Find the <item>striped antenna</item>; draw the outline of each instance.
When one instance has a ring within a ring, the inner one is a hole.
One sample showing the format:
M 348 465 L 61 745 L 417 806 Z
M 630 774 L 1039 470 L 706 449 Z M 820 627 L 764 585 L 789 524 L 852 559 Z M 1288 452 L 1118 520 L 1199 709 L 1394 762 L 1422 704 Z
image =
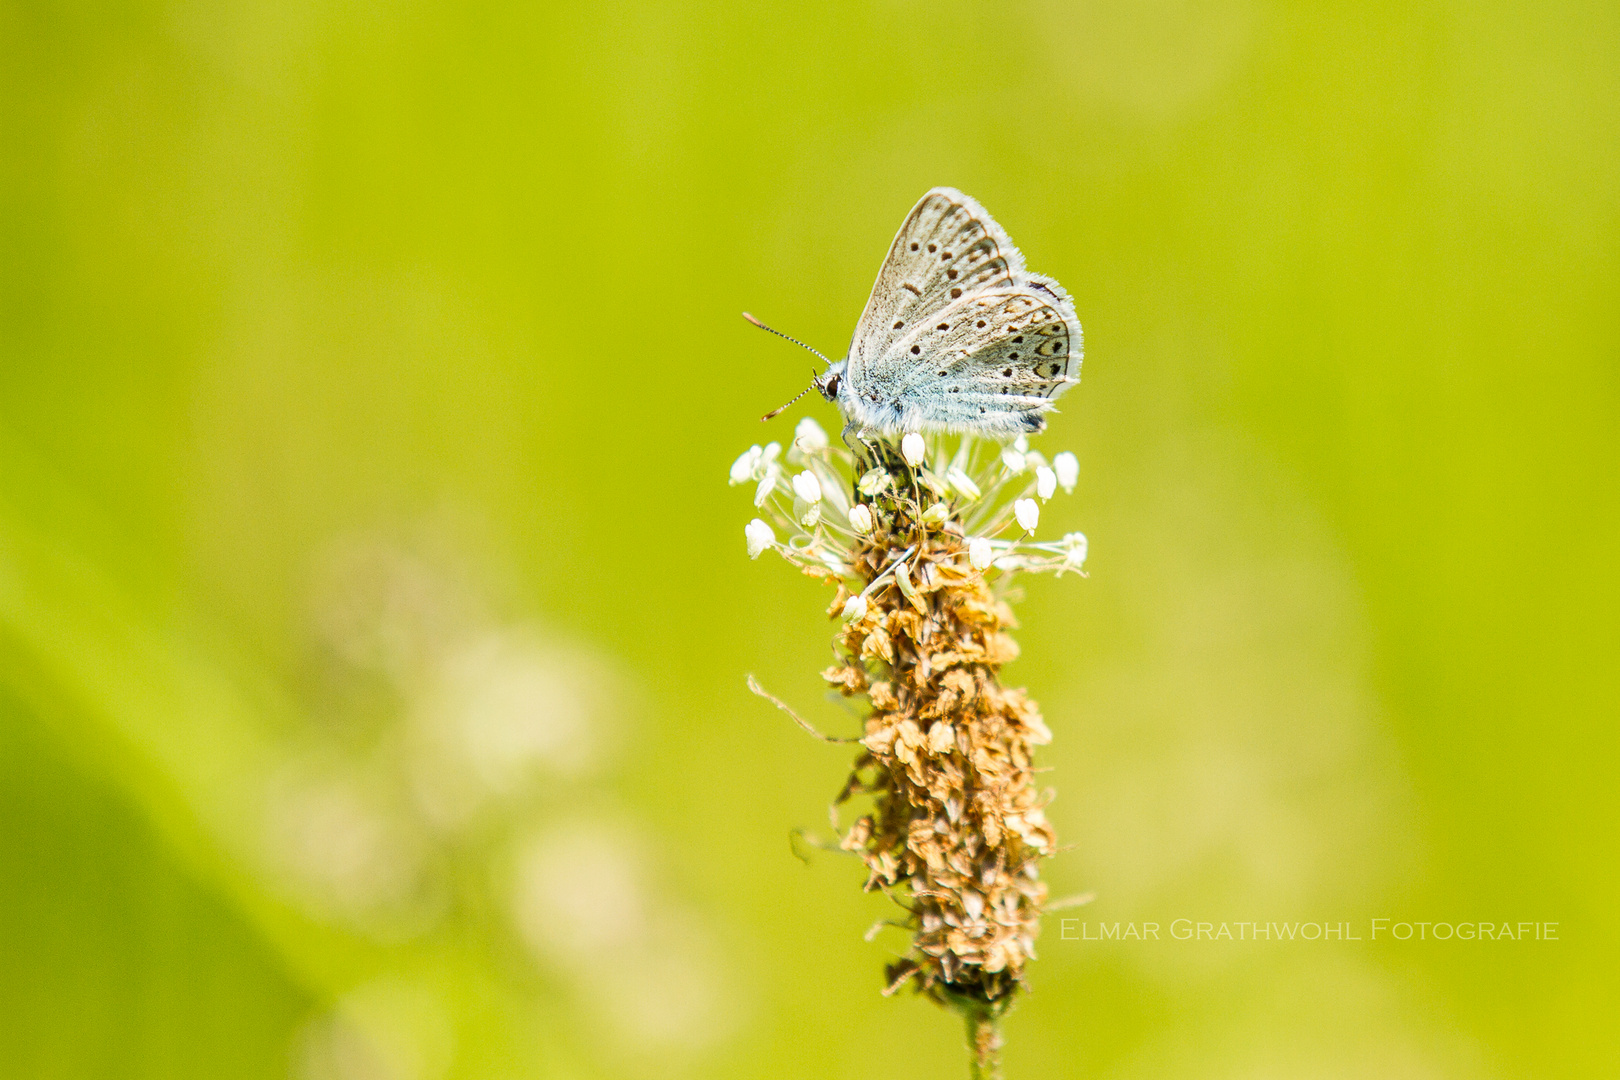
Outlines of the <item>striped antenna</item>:
M 832 364 L 831 360 L 818 350 L 802 342 L 768 326 L 747 312 L 742 312 L 743 316 L 748 322 L 761 329 L 783 338 L 813 353 L 829 364 Z
M 832 361 L 818 350 L 800 341 L 770 327 L 747 312 L 742 312 L 743 317 L 753 325 L 795 344 L 815 354 L 830 365 Z M 813 388 L 817 387 L 817 377 L 812 370 L 812 383 L 788 402 L 761 417 L 762 422 L 769 421 L 788 409 Z
M 812 381 L 811 385 L 798 393 L 788 402 L 761 417 L 762 422 L 769 421 L 788 409 L 813 388 L 816 386 L 815 375 L 812 371 Z

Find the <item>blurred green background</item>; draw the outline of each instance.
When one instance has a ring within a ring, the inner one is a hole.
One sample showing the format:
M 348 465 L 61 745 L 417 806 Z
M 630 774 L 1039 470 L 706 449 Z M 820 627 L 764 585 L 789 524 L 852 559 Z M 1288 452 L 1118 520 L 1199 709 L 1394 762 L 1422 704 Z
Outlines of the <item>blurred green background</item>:
M 0 3 L 0 1075 L 23 1077 L 291 1077 L 308 1080 L 536 1077 L 960 1075 L 961 1033 L 926 1003 L 877 994 L 892 940 L 859 937 L 884 910 L 842 858 L 793 859 L 787 830 L 820 823 L 847 765 L 744 690 L 748 670 L 830 729 L 853 723 L 821 699 L 826 594 L 779 563 L 743 557 L 748 498 L 723 482 L 736 453 L 830 407 L 803 403 L 766 433 L 755 418 L 805 385 L 806 357 L 741 322 L 744 307 L 829 351 L 842 350 L 894 229 L 929 185 L 956 184 L 988 205 L 1039 268 L 1073 291 L 1089 340 L 1084 380 L 1038 447 L 1080 454 L 1080 492 L 1047 508 L 1047 530 L 1091 535 L 1090 578 L 1031 583 L 1013 680 L 1030 686 L 1054 729 L 1051 815 L 1071 851 L 1048 867 L 1056 893 L 1097 892 L 1083 920 L 1557 921 L 1558 942 L 1104 943 L 1065 942 L 1049 920 L 1032 995 L 1008 1024 L 1013 1077 L 1585 1077 L 1620 1074 L 1615 769 L 1620 607 L 1620 10 L 1611 4 L 1273 4 L 1236 0 L 970 5 L 132 3 Z

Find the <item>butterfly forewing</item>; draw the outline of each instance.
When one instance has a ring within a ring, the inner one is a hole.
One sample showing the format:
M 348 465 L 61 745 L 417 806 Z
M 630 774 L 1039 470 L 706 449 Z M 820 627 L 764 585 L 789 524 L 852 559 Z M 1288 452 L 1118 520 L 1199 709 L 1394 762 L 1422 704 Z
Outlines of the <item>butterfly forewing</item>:
M 1004 232 L 974 200 L 953 189 L 936 188 L 923 197 L 910 213 L 893 242 L 856 329 L 849 356 L 850 371 L 858 381 L 883 357 L 901 358 L 915 347 L 918 355 L 930 344 L 924 332 L 931 316 L 960 299 L 991 288 L 1011 286 L 1023 267 L 1021 257 Z
M 952 188 L 930 190 L 911 212 L 893 242 L 856 331 L 847 362 L 847 399 L 857 426 L 893 431 L 935 429 L 973 431 L 996 438 L 1041 429 L 1052 400 L 1078 380 L 1082 333 L 1070 298 L 1054 280 L 1025 271 L 1020 253 L 980 204 Z

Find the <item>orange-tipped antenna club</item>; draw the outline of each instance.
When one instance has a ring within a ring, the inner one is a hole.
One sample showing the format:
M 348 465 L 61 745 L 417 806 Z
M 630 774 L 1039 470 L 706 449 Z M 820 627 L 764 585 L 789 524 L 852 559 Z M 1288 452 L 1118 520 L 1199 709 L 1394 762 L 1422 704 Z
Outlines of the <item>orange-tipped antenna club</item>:
M 742 312 L 743 317 L 753 325 L 793 343 L 813 353 L 829 364 L 833 363 L 830 359 L 818 350 L 802 342 L 768 326 L 747 312 Z

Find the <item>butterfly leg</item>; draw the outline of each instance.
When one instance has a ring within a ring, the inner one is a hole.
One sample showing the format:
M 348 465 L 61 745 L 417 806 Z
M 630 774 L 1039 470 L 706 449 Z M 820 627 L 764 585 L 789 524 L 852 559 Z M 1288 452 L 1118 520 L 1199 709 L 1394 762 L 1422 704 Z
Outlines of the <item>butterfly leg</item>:
M 869 457 L 874 452 L 871 444 L 866 441 L 867 429 L 852 421 L 846 424 L 842 431 L 841 436 L 846 445 L 852 450 L 858 451 L 864 449 Z

